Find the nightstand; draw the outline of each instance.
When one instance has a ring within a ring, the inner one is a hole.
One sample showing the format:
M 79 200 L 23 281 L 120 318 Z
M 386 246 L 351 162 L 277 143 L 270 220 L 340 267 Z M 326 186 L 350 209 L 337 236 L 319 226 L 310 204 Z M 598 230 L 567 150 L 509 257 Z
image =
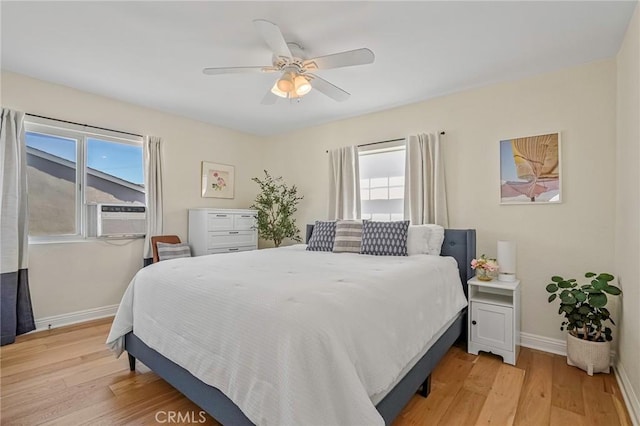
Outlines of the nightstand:
M 469 310 L 468 321 L 468 352 L 477 355 L 480 350 L 502 356 L 505 363 L 515 365 L 520 349 L 520 280 L 509 282 L 499 281 L 495 279 L 491 281 L 483 281 L 473 278 L 468 281 Z

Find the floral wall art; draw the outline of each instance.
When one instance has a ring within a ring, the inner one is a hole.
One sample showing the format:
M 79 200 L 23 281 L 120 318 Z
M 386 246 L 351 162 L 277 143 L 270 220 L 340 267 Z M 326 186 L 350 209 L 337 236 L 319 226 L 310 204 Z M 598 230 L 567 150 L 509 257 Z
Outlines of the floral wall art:
M 217 198 L 234 198 L 234 166 L 203 161 L 201 173 L 202 177 L 202 197 Z
M 560 141 L 560 133 L 552 133 L 540 135 L 509 139 L 500 141 L 500 198 L 501 204 L 538 204 L 561 203 Z

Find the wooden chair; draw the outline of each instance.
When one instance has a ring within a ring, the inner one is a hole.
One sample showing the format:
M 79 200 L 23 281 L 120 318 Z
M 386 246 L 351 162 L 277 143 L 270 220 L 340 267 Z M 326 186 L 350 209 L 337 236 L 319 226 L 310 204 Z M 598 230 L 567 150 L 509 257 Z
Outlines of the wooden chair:
M 151 241 L 153 258 L 153 263 L 159 262 L 157 243 L 159 242 L 162 243 L 177 244 L 182 242 L 179 237 L 175 235 L 164 235 L 162 236 L 155 236 L 151 237 Z

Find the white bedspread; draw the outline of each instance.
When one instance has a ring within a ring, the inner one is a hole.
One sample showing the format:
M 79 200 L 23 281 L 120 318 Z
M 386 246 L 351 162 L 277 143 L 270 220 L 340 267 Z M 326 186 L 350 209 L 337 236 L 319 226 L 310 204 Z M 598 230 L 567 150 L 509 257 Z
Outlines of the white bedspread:
M 404 368 L 424 347 L 434 334 L 466 305 L 455 260 L 451 258 L 423 255 L 404 257 L 383 257 L 344 253 L 308 252 L 303 245 L 282 248 L 163 261 L 143 269 L 131 281 L 120 305 L 107 342 L 118 355 L 122 352 L 123 336 L 131 330 L 149 346 L 184 368 L 204 382 L 219 389 L 241 408 L 250 421 L 260 425 L 384 425 L 383 421 L 369 397 L 389 388 Z

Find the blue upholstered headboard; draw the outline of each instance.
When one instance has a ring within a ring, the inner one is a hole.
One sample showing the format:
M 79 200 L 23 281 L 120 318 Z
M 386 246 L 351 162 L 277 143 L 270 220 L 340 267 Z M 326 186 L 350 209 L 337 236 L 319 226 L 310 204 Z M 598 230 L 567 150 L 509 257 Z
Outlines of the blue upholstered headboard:
M 475 275 L 470 265 L 472 260 L 476 255 L 476 234 L 474 229 L 458 230 L 460 229 L 445 229 L 445 238 L 442 247 L 441 256 L 450 256 L 455 258 L 458 264 L 460 277 L 465 294 L 467 297 L 467 281 Z M 307 224 L 305 242 L 308 242 L 312 233 L 314 224 Z

